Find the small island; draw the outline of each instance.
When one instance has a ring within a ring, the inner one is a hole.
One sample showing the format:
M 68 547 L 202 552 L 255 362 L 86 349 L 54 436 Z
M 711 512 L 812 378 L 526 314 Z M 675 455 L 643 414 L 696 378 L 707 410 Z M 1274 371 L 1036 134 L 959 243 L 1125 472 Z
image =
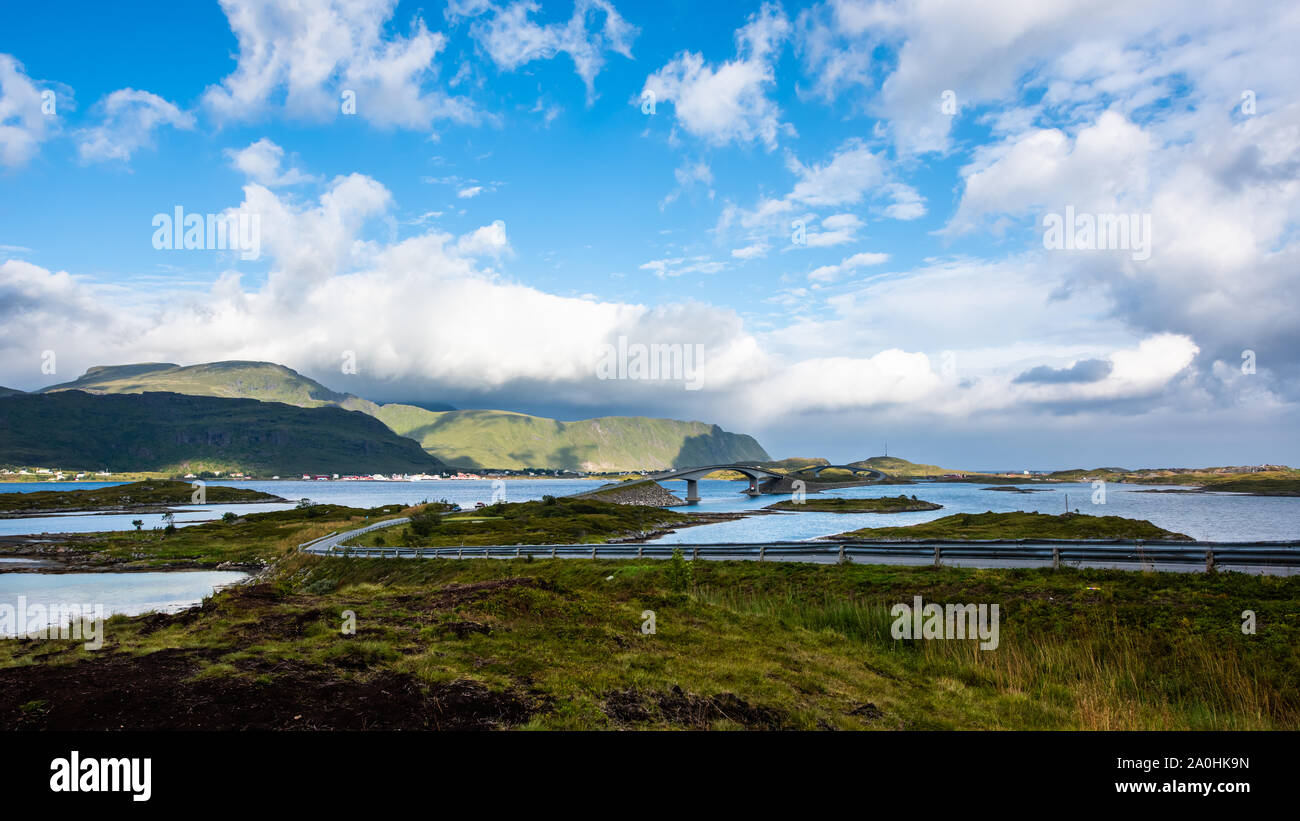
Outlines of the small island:
M 1026 512 L 995 513 L 988 512 L 980 514 L 956 514 L 919 524 L 901 527 L 863 528 L 827 538 L 839 541 L 1006 540 L 1027 539 L 1127 539 L 1192 541 L 1191 537 L 1163 529 L 1147 521 L 1114 516 L 1095 516 L 1073 513 L 1057 515 Z
M 622 504 L 589 498 L 545 496 L 540 500 L 512 503 L 501 502 L 470 511 L 451 512 L 450 504 L 433 503 L 411 511 L 408 525 L 366 532 L 346 542 L 345 546 L 375 547 L 396 546 L 431 547 L 537 544 L 579 544 L 643 540 L 668 532 L 673 528 L 718 521 L 708 514 L 687 514 L 650 505 Z
M 15 517 L 80 511 L 104 513 L 111 512 L 163 512 L 173 506 L 194 504 L 195 487 L 189 482 L 172 480 L 150 480 L 90 489 L 0 494 L 0 517 Z M 203 489 L 203 504 L 231 504 L 287 501 L 281 497 L 255 490 L 207 484 Z
M 939 510 L 942 505 L 901 495 L 897 497 L 867 498 L 854 499 L 834 497 L 801 500 L 785 500 L 766 506 L 766 510 L 806 512 L 857 513 L 896 513 Z

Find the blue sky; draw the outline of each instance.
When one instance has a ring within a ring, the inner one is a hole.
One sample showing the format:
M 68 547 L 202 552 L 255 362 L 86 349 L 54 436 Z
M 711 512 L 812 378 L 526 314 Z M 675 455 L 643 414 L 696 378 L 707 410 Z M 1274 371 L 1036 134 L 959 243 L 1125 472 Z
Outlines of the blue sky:
M 1283 78 L 1294 76 L 1297 11 L 1279 3 L 1267 28 L 1227 8 L 1063 2 L 1013 10 L 986 3 L 833 1 L 800 4 L 575 2 L 301 3 L 292 15 L 273 5 L 229 2 L 6 9 L 0 44 L 0 348 L 0 383 L 27 390 L 71 378 L 93 364 L 267 358 L 375 400 L 446 402 L 579 418 L 617 412 L 698 418 L 757 435 L 773 454 L 860 458 L 881 450 L 961 467 L 1294 462 L 1296 203 L 1300 196 L 1300 102 Z M 602 380 L 594 369 L 600 350 L 618 340 L 703 346 L 706 379 L 698 392 L 675 380 Z M 179 205 L 188 213 L 256 215 L 261 243 L 255 261 L 221 249 L 158 250 L 151 220 Z M 1149 221 L 1149 247 L 1046 248 L 1043 217 L 1068 213 Z

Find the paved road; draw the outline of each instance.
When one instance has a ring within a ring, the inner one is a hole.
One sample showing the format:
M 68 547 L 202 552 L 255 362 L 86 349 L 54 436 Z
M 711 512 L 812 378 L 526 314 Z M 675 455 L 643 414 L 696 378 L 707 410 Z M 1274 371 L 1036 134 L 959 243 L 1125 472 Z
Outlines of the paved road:
M 301 546 L 303 551 L 321 555 L 347 550 L 352 556 L 375 558 L 512 558 L 527 555 L 556 558 L 669 558 L 677 548 L 692 559 L 721 560 L 793 561 L 817 563 L 844 561 L 914 565 L 934 563 L 979 567 L 1014 567 L 1056 565 L 1099 567 L 1132 567 L 1189 570 L 1229 567 L 1247 572 L 1290 575 L 1300 568 L 1300 542 L 1236 543 L 1208 542 L 1103 542 L 1030 540 L 1003 542 L 947 542 L 915 543 L 857 542 L 845 543 L 818 541 L 745 543 L 671 544 L 637 543 L 508 545 L 432 547 L 343 547 L 341 543 L 366 532 L 407 523 L 408 518 L 397 518 L 330 535 Z
M 358 529 L 334 533 L 320 539 L 300 545 L 301 551 L 323 555 L 328 554 L 345 540 L 350 539 L 370 531 L 402 524 L 409 522 L 409 517 L 396 518 L 371 524 Z

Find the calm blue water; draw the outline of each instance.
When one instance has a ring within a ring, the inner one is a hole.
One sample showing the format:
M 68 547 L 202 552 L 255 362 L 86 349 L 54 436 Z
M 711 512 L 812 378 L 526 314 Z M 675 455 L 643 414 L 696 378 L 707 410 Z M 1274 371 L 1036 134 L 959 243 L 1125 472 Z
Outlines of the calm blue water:
M 757 516 L 731 522 L 683 529 L 658 540 L 667 543 L 694 542 L 704 543 L 810 539 L 865 527 L 906 526 L 960 513 L 1029 511 L 1051 513 L 1064 513 L 1068 496 L 1069 509 L 1092 515 L 1111 515 L 1148 520 L 1158 526 L 1204 540 L 1247 541 L 1300 539 L 1300 497 L 1256 497 L 1228 494 L 1143 493 L 1147 486 L 1107 484 L 1105 504 L 1092 504 L 1092 484 L 1061 484 L 1040 492 L 1020 493 L 984 490 L 982 485 L 958 483 L 926 483 L 913 485 L 886 485 L 844 489 L 819 495 L 852 498 L 872 498 L 902 494 L 944 505 L 943 510 L 896 514 L 857 514 L 797 513 Z M 765 496 L 754 500 L 736 492 L 744 484 L 707 480 L 699 483 L 703 500 L 696 508 L 705 511 L 725 511 L 761 508 L 783 497 Z M 666 483 L 671 490 L 683 483 Z
M 291 502 L 226 505 L 176 505 L 175 524 L 180 527 L 219 519 L 226 511 L 243 514 L 292 508 L 303 497 L 318 503 L 370 508 L 390 504 L 408 505 L 426 501 L 445 500 L 470 507 L 476 502 L 490 503 L 494 497 L 492 480 L 448 480 L 413 482 L 371 481 L 323 481 L 281 480 L 277 481 L 209 482 L 227 486 L 251 488 L 283 497 Z M 142 519 L 144 530 L 165 527 L 161 513 L 135 514 L 60 514 L 56 516 L 0 519 L 0 536 L 51 533 L 79 533 L 135 529 L 131 520 Z M 505 501 L 525 501 L 539 499 L 544 495 L 562 496 L 593 489 L 603 483 L 592 480 L 534 480 L 504 480 Z M 123 483 L 43 482 L 39 483 L 0 483 L 0 492 L 24 492 L 104 487 Z
M 47 574 L 35 573 L 0 573 L 0 606 L 8 605 L 17 611 L 19 595 L 25 597 L 27 609 L 41 605 L 48 611 L 65 605 L 102 606 L 105 615 L 137 615 L 148 612 L 174 612 L 198 605 L 215 591 L 245 578 L 247 574 L 228 571 L 186 571 L 178 572 L 98 573 Z M 10 630 L 0 634 L 12 636 L 18 631 Z
M 1025 494 L 984 490 L 980 484 L 927 483 L 842 489 L 824 495 L 852 498 L 909 495 L 944 505 L 939 511 L 893 514 L 852 514 L 798 513 L 759 516 L 737 521 L 684 529 L 659 540 L 665 542 L 714 542 L 811 539 L 858 528 L 915 524 L 955 513 L 1030 511 L 1061 513 L 1068 507 L 1084 513 L 1146 519 L 1159 526 L 1203 540 L 1243 541 L 1300 539 L 1300 497 L 1254 497 L 1229 494 L 1148 493 L 1149 486 L 1107 484 L 1105 504 L 1093 505 L 1091 484 L 1052 485 L 1039 492 Z M 465 506 L 492 500 L 493 484 L 491 480 L 447 480 L 432 482 L 322 482 L 286 480 L 220 483 L 265 491 L 292 500 L 309 498 L 317 502 L 368 508 L 388 504 L 407 504 L 445 499 Z M 161 526 L 161 514 L 71 515 L 0 520 L 0 535 L 132 529 L 131 519 L 143 518 L 147 529 Z M 699 485 L 702 502 L 691 509 L 720 512 L 759 509 L 784 497 L 766 496 L 754 499 L 743 494 L 744 483 L 702 479 Z M 594 488 L 601 483 L 591 480 L 504 479 L 506 501 L 527 501 L 547 494 L 561 496 Z M 286 504 L 183 506 L 175 516 L 178 526 L 219 518 L 226 510 L 243 513 L 286 508 Z M 0 492 L 73 489 L 114 483 L 0 483 Z M 683 481 L 664 485 L 680 497 L 686 491 Z

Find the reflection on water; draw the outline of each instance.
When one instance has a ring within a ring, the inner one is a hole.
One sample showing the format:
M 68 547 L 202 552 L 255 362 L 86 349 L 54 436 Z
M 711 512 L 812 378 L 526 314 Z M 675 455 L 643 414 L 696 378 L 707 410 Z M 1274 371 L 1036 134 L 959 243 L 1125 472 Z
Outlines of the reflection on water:
M 823 494 L 852 498 L 911 495 L 944 505 L 943 510 L 892 514 L 850 514 L 804 513 L 762 516 L 692 528 L 664 537 L 661 542 L 717 542 L 809 539 L 864 527 L 906 526 L 957 513 L 1028 511 L 1059 513 L 1069 509 L 1092 515 L 1111 515 L 1148 520 L 1158 526 L 1204 540 L 1243 541 L 1300 539 L 1300 497 L 1255 497 L 1229 494 L 1151 493 L 1152 486 L 1107 484 L 1104 504 L 1093 505 L 1091 484 L 1050 485 L 1040 492 L 1022 493 L 985 490 L 983 485 L 959 483 L 924 483 L 913 485 L 884 485 L 842 489 Z M 257 489 L 295 501 L 305 497 L 317 502 L 368 508 L 389 504 L 407 504 L 444 499 L 465 506 L 491 501 L 494 486 L 491 480 L 451 480 L 416 482 L 317 482 L 296 480 L 227 482 L 220 484 Z M 162 526 L 161 514 L 73 515 L 0 520 L 0 535 L 132 529 L 132 519 L 143 519 L 145 530 Z M 766 496 L 755 499 L 741 493 L 747 483 L 705 479 L 698 483 L 703 502 L 685 509 L 720 512 L 758 509 L 786 497 Z M 508 479 L 504 481 L 506 501 L 534 500 L 546 495 L 562 496 L 596 488 L 601 482 L 590 480 Z M 228 510 L 239 514 L 287 508 L 293 504 L 279 504 L 178 506 L 177 526 L 217 519 Z M 63 489 L 103 486 L 89 483 L 0 483 L 0 492 Z M 664 484 L 680 497 L 685 492 L 685 483 L 679 481 Z
M 149 612 L 175 612 L 197 605 L 214 591 L 248 577 L 245 573 L 229 571 L 186 571 L 182 572 L 96 573 L 45 574 L 41 573 L 0 573 L 0 607 L 7 605 L 16 612 L 30 612 L 39 605 L 47 612 L 67 605 L 101 606 L 105 615 L 137 615 Z M 19 596 L 25 599 L 20 609 Z M 11 630 L 5 634 L 12 636 L 15 632 Z

